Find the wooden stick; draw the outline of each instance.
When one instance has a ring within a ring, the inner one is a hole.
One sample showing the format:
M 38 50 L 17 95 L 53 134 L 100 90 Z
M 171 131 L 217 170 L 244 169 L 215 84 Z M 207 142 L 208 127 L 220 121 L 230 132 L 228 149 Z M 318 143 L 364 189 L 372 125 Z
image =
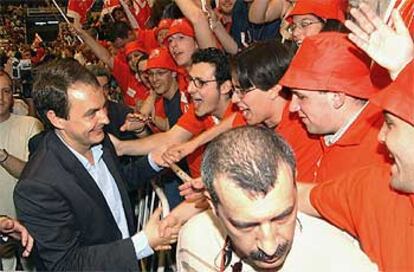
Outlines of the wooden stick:
M 184 183 L 189 182 L 193 179 L 185 172 L 176 164 L 171 162 L 170 167 L 173 171 Z

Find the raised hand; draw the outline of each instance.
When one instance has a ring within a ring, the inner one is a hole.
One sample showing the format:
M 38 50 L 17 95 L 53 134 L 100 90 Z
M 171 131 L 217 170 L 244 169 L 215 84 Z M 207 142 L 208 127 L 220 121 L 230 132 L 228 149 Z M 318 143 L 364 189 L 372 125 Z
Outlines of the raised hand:
M 347 20 L 344 25 L 353 33 L 349 33 L 349 39 L 368 54 L 373 60 L 383 67 L 389 70 L 391 77 L 395 78 L 398 74 L 414 57 L 414 45 L 408 29 L 405 25 L 400 15 L 397 10 L 393 10 L 391 21 L 393 28 L 385 24 L 381 19 L 367 4 L 361 3 L 359 8 L 352 8 L 350 12 L 355 19 L 357 23 Z
M 12 219 L 8 217 L 0 217 L 0 232 L 9 236 L 15 239 L 20 240 L 22 245 L 24 249 L 24 251 L 22 255 L 24 257 L 28 257 L 33 247 L 34 240 L 25 227 L 16 220 Z

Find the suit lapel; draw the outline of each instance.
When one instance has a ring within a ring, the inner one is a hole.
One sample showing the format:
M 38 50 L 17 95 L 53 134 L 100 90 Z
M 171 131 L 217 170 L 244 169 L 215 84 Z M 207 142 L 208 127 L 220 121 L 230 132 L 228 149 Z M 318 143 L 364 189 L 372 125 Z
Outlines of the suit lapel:
M 134 227 L 133 218 L 133 214 L 129 199 L 128 193 L 126 189 L 126 185 L 118 169 L 119 168 L 114 160 L 113 152 L 107 145 L 106 138 L 103 143 L 103 159 L 105 162 L 115 181 L 121 196 L 122 202 L 124 208 L 125 214 L 128 224 L 129 231 L 131 235 L 135 232 Z
M 103 194 L 92 177 L 87 171 L 80 161 L 76 157 L 58 137 L 53 131 L 51 137 L 54 138 L 50 142 L 50 146 L 55 149 L 55 151 L 60 160 L 63 167 L 67 169 L 68 173 L 71 173 L 77 177 L 74 178 L 75 182 L 87 192 L 91 199 L 97 203 L 98 207 L 102 207 L 102 212 L 103 210 L 110 223 L 114 225 L 114 229 L 118 229 L 118 227 Z M 121 235 L 120 230 L 119 233 Z

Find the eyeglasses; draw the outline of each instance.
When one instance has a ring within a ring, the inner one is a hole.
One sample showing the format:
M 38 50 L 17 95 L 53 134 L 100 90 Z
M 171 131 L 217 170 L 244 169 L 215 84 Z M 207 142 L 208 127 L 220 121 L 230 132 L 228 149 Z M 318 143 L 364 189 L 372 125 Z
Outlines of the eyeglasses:
M 321 20 L 317 20 L 313 21 L 308 19 L 304 19 L 296 23 L 292 23 L 287 27 L 287 31 L 290 33 L 294 33 L 292 32 L 297 28 L 301 29 L 302 30 L 307 27 L 314 24 L 318 23 L 322 23 L 322 21 Z
M 187 78 L 188 81 L 193 83 L 196 88 L 201 88 L 205 86 L 207 84 L 211 82 L 217 82 L 217 80 L 216 79 L 208 80 L 204 80 L 197 77 L 192 77 L 188 75 Z
M 256 89 L 258 89 L 254 86 L 244 89 L 238 86 L 234 86 L 233 84 L 233 93 L 235 94 L 241 99 L 245 97 L 247 93 L 248 93 Z
M 153 77 L 157 77 L 157 78 L 161 77 L 165 75 L 170 71 L 166 70 L 150 71 L 152 70 L 148 71 L 147 70 L 146 74 L 149 78 Z

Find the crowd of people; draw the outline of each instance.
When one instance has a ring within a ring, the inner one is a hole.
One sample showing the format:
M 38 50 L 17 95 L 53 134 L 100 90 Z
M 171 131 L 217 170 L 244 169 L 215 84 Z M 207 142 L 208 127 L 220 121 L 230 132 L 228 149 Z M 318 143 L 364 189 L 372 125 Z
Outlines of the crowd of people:
M 176 254 L 170 266 L 179 271 L 414 271 L 414 41 L 410 32 L 414 8 L 409 2 L 393 10 L 388 23 L 366 3 L 341 0 L 219 0 L 215 2 L 187 0 L 154 3 L 151 16 L 145 24 L 131 12 L 131 3 L 120 0 L 121 5 L 105 16 L 91 18 L 84 24 L 77 17 L 70 23 L 61 23 L 56 41 L 45 42 L 39 37 L 28 46 L 13 32 L 23 8 L 19 6 L 0 18 L 8 30 L 0 30 L 1 37 L 13 42 L 2 46 L 4 54 L 0 75 L 0 237 L 0 268 L 6 270 L 141 270 L 140 261 L 160 251 L 168 250 Z M 155 210 L 143 228 L 137 231 L 137 192 L 155 180 L 164 191 L 171 212 L 162 216 L 161 207 Z M 31 64 L 31 79 L 16 76 L 14 59 Z

